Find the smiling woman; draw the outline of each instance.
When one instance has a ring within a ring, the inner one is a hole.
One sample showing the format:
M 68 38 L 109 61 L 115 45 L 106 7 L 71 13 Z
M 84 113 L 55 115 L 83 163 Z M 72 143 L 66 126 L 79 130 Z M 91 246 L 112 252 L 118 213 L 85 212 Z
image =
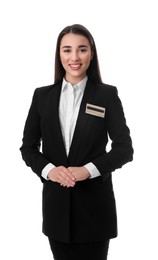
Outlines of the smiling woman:
M 96 49 L 95 43 L 93 37 L 87 29 L 81 25 L 76 24 L 65 28 L 60 33 L 57 41 L 55 63 L 55 81 L 53 85 L 43 87 L 35 90 L 32 102 L 26 122 L 24 132 L 23 143 L 21 147 L 22 156 L 28 166 L 39 176 L 43 183 L 43 233 L 48 236 L 53 255 L 55 260 L 106 260 L 108 252 L 109 240 L 117 236 L 117 221 L 115 201 L 112 182 L 112 172 L 121 167 L 125 164 L 133 159 L 133 151 L 129 128 L 126 124 L 123 108 L 115 87 L 102 83 Z M 112 143 L 111 150 L 107 153 L 108 136 L 110 136 Z M 42 152 L 39 148 L 42 140 Z
M 76 24 L 78 25 L 69 26 L 65 27 L 61 32 L 58 37 L 57 42 L 55 60 L 55 83 L 56 83 L 62 80 L 65 75 L 65 70 L 62 63 L 61 62 L 61 56 L 60 58 L 61 52 L 61 46 L 63 39 L 68 40 L 69 37 L 71 37 L 72 42 L 65 42 L 63 46 L 64 47 L 67 49 L 65 50 L 67 53 L 71 52 L 72 44 L 78 44 L 75 47 L 79 48 L 78 52 L 86 52 L 91 53 L 91 60 L 88 68 L 87 69 L 87 74 L 89 78 L 98 83 L 102 83 L 101 77 L 98 59 L 97 51 L 93 37 L 89 31 L 84 27 L 80 25 Z M 75 39 L 80 39 L 80 41 L 81 42 L 76 43 L 75 43 Z M 81 40 L 83 41 L 82 43 Z
M 76 84 L 82 80 L 86 76 L 86 72 L 90 64 L 93 55 L 90 44 L 87 38 L 81 35 L 77 35 L 72 33 L 69 33 L 64 36 L 61 41 L 60 50 L 60 57 L 62 65 L 66 72 L 66 80 L 72 83 L 72 84 Z

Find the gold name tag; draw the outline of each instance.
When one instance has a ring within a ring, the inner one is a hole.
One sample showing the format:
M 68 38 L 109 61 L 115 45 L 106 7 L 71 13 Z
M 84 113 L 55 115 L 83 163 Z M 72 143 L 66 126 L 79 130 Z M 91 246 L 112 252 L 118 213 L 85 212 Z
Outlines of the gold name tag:
M 105 116 L 105 108 L 103 107 L 98 106 L 87 103 L 86 106 L 86 111 L 84 111 L 88 114 L 104 118 Z

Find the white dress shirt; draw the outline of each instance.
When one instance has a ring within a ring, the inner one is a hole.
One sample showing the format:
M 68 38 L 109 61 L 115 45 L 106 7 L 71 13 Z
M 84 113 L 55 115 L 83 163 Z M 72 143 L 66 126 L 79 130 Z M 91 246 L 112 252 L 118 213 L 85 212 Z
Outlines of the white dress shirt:
M 82 99 L 86 85 L 88 79 L 86 76 L 82 81 L 75 85 L 72 85 L 64 79 L 63 80 L 60 97 L 59 108 L 59 116 L 61 128 L 62 133 L 66 151 L 67 155 L 69 154 L 69 151 L 75 128 Z M 90 174 L 90 178 L 94 178 L 95 177 L 100 176 L 100 173 L 94 164 L 90 162 L 90 163 L 87 164 L 83 166 L 86 167 Z M 48 175 L 49 171 L 55 167 L 57 167 L 51 163 L 50 163 L 46 165 L 42 171 L 42 177 L 48 180 Z

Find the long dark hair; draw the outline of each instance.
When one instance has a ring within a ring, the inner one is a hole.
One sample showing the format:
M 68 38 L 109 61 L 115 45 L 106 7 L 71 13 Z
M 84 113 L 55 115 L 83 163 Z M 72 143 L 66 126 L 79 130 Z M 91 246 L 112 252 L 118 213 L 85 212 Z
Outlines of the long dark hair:
M 65 71 L 61 63 L 60 58 L 60 46 L 61 40 L 63 36 L 69 33 L 73 33 L 76 34 L 81 35 L 87 38 L 90 44 L 93 55 L 93 57 L 90 64 L 88 69 L 87 70 L 87 74 L 88 78 L 98 83 L 101 83 L 102 81 L 101 76 L 98 59 L 96 47 L 94 40 L 90 32 L 83 26 L 79 24 L 73 24 L 73 25 L 65 27 L 60 33 L 57 40 L 55 58 L 55 69 L 54 82 L 56 83 L 62 80 L 65 75 Z

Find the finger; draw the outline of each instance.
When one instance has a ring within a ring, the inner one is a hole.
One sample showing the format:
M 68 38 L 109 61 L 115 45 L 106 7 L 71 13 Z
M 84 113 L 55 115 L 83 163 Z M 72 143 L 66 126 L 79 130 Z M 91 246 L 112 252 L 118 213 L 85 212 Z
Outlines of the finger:
M 64 187 L 71 188 L 69 187 L 74 187 L 75 186 L 75 182 L 73 185 L 66 181 L 67 182 L 61 183 L 59 184 L 63 187 Z
M 68 188 L 73 187 L 75 186 L 75 182 L 73 185 L 68 182 L 67 182 L 60 184 L 61 186 L 66 187 Z
M 68 168 L 62 167 L 61 170 L 73 181 L 75 181 L 75 178 L 72 173 L 70 169 Z
M 75 184 L 75 182 L 70 179 L 63 171 L 60 171 L 58 176 L 58 180 L 62 185 L 67 186 L 73 187 Z
M 66 170 L 68 169 L 61 169 L 59 172 L 60 177 L 64 178 L 62 179 L 67 181 L 69 182 L 72 183 L 76 182 L 75 181 L 74 175 L 73 177 L 72 174 L 68 171 Z
M 67 187 L 74 187 L 75 183 L 75 182 L 70 179 L 69 180 L 67 176 L 65 180 L 65 174 L 64 176 L 62 175 L 66 173 L 62 173 L 62 169 L 65 172 L 67 172 L 67 170 L 64 166 L 60 166 L 55 168 L 54 168 L 49 175 L 49 179 L 52 181 L 57 182 L 62 186 Z

